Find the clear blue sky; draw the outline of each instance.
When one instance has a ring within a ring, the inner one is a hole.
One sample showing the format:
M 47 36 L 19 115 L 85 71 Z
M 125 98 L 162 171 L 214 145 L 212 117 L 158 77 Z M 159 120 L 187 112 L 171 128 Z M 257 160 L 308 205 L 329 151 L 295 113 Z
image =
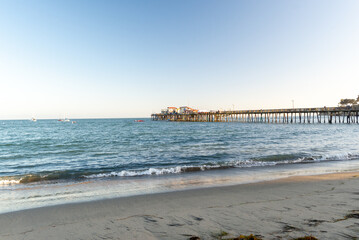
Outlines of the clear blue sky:
M 188 105 L 202 109 L 253 109 L 291 107 L 294 99 L 296 107 L 335 106 L 341 98 L 355 98 L 359 93 L 359 1 L 330 1 L 326 0 L 310 1 L 237 1 L 185 0 L 177 1 L 143 0 L 118 1 L 60 0 L 56 1 L 12 0 L 0 0 L 0 119 L 54 118 L 63 117 L 75 118 L 98 117 L 145 117 L 166 107 Z

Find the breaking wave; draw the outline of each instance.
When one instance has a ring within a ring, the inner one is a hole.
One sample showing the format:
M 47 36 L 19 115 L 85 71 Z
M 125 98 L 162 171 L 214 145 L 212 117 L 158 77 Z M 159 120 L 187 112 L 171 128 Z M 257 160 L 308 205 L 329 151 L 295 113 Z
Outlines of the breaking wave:
M 8 179 L 4 179 L 0 180 L 0 185 L 9 185 L 16 184 L 20 183 L 20 180 Z
M 248 160 L 244 160 L 221 162 L 209 162 L 199 165 L 189 165 L 166 167 L 151 167 L 146 169 L 130 170 L 118 170 L 109 171 L 109 169 L 97 169 L 78 171 L 80 170 L 74 171 L 69 170 L 63 171 L 56 171 L 43 173 L 31 174 L 21 176 L 1 177 L 0 180 L 0 186 L 3 185 L 24 184 L 37 182 L 48 181 L 72 179 L 82 179 L 118 177 L 125 177 L 148 176 L 186 173 L 191 172 L 195 172 L 211 170 L 216 170 L 232 168 L 238 168 L 261 167 L 288 164 L 311 163 L 325 161 L 329 161 L 352 160 L 359 159 L 359 154 L 346 153 L 348 154 L 327 155 L 321 156 L 304 156 L 299 154 L 297 155 L 273 155 L 257 158 L 253 158 Z
M 151 168 L 143 170 L 130 170 L 114 171 L 105 173 L 101 173 L 88 175 L 83 175 L 83 177 L 88 178 L 95 178 L 118 177 L 130 177 L 152 175 L 177 174 L 181 173 L 223 169 L 233 168 L 256 167 L 275 166 L 273 165 L 287 164 L 310 163 L 324 161 L 346 160 L 350 160 L 359 159 L 359 154 L 353 154 L 349 153 L 347 154 L 342 154 L 327 156 L 294 157 L 296 155 L 278 155 L 268 156 L 261 158 L 255 158 L 250 160 L 242 161 L 232 161 L 221 163 L 215 164 L 211 163 L 198 166 L 180 166 L 165 168 Z

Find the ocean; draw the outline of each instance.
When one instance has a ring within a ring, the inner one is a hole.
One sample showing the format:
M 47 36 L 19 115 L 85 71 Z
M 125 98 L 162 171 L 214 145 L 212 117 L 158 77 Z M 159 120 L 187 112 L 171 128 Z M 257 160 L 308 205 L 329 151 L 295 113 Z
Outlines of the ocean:
M 152 121 L 144 118 L 144 122 L 136 122 L 132 119 L 76 119 L 76 123 L 53 120 L 39 120 L 35 122 L 27 120 L 0 120 L 0 213 L 66 203 L 97 200 L 101 199 L 205 187 L 220 186 L 262 181 L 296 175 L 303 175 L 350 171 L 359 170 L 359 124 L 292 124 L 185 122 Z

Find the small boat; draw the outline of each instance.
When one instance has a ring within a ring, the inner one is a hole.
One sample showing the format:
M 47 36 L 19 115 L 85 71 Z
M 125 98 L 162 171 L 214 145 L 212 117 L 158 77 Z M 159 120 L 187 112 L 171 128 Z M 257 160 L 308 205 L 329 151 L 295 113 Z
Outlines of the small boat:
M 32 118 L 31 121 L 36 122 L 37 120 L 38 119 Z
M 134 122 L 144 122 L 144 120 L 134 120 Z
M 64 119 L 58 119 L 59 122 L 70 122 L 70 119 L 66 118 Z

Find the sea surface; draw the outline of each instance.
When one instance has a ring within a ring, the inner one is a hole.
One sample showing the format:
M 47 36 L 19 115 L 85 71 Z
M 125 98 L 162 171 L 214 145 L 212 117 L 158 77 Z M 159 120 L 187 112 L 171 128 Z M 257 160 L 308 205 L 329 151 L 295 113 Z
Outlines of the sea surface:
M 296 175 L 318 174 L 334 172 L 354 171 L 359 169 L 359 124 L 280 124 L 242 123 L 208 123 L 153 121 L 146 119 L 142 122 L 136 122 L 132 119 L 76 119 L 76 123 L 53 120 L 39 120 L 35 122 L 27 120 L 0 120 L 0 213 L 64 203 L 96 200 L 100 199 L 204 187 L 218 186 L 260 181 Z

